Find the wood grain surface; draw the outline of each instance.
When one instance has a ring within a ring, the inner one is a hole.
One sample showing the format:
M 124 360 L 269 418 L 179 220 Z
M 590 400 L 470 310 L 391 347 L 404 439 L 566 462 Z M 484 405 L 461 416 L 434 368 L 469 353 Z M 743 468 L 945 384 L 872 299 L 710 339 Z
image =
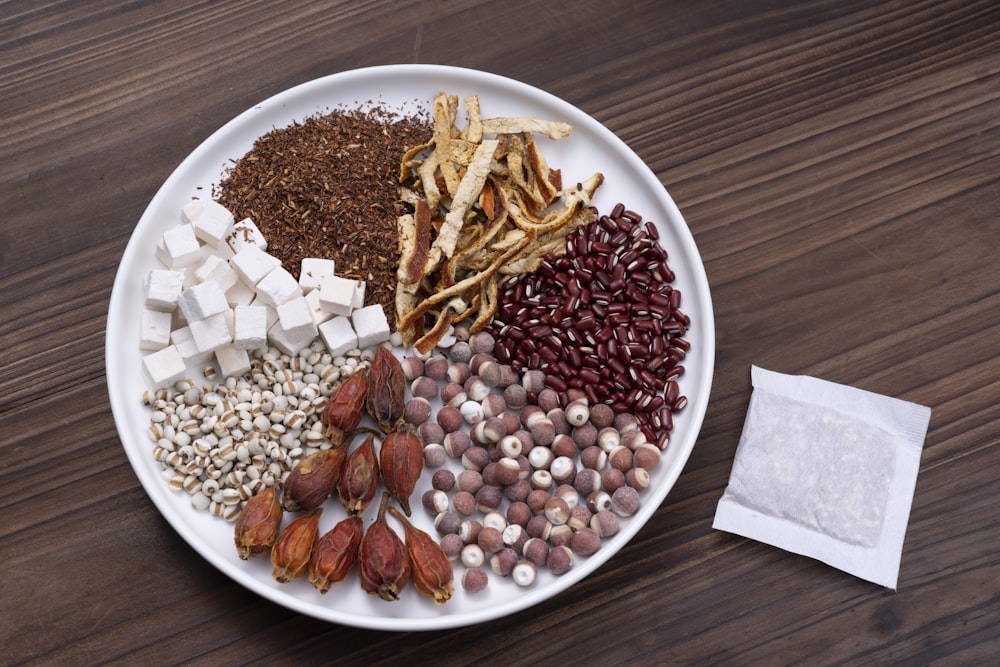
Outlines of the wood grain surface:
M 268 2 L 0 1 L 0 509 L 0 644 L 5 664 L 887 664 L 995 664 L 1000 651 L 1000 310 L 1000 5 L 993 0 L 920 0 L 903 2 L 739 0 L 717 2 L 582 0 L 575 2 Z M 128 464 L 110 413 L 104 365 L 104 333 L 112 282 L 130 233 L 153 194 L 183 158 L 218 127 L 258 101 L 301 82 L 350 68 L 391 63 L 434 63 L 472 67 L 515 78 L 560 96 L 609 126 L 647 162 L 679 205 L 700 247 L 713 293 L 718 343 L 711 401 L 698 443 L 674 490 L 637 536 L 597 572 L 549 601 L 482 626 L 423 633 L 376 632 L 324 623 L 272 604 L 229 580 L 194 552 L 157 512 Z M 749 365 L 825 378 L 932 407 L 895 593 L 803 557 L 711 528 L 715 507 L 727 483 L 749 398 Z

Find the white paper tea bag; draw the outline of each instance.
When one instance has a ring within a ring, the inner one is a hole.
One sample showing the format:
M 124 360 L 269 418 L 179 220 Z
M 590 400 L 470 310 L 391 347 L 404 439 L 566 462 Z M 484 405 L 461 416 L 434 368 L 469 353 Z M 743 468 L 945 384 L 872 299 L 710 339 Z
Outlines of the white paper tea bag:
M 718 505 L 713 527 L 805 555 L 869 581 L 896 589 L 901 552 L 931 409 L 916 404 L 808 376 L 792 376 L 752 367 L 753 392 L 728 485 Z

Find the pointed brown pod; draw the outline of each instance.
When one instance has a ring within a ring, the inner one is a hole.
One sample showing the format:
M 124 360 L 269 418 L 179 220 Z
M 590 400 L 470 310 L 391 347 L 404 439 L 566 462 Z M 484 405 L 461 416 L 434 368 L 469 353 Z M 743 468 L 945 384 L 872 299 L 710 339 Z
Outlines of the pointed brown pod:
M 344 449 L 328 449 L 318 451 L 305 457 L 293 468 L 283 484 L 282 508 L 288 511 L 308 511 L 320 506 L 336 489 L 346 455 Z
M 276 487 L 266 487 L 247 501 L 236 520 L 234 537 L 239 557 L 245 560 L 264 554 L 272 548 L 278 537 L 283 514 Z
M 405 544 L 410 562 L 411 576 L 414 586 L 421 594 L 433 598 L 436 604 L 441 605 L 450 599 L 454 591 L 453 581 L 454 575 L 452 563 L 440 545 L 432 536 L 416 527 L 400 512 L 391 506 L 389 510 L 404 526 Z
M 362 369 L 355 372 L 341 384 L 333 394 L 328 398 L 321 416 L 321 422 L 324 428 L 324 436 L 332 443 L 334 448 L 342 448 L 346 443 L 346 439 L 358 426 L 363 416 L 369 385 L 367 372 Z
M 411 515 L 409 500 L 422 473 L 424 461 L 422 441 L 409 427 L 389 433 L 383 440 L 379 454 L 379 462 L 382 479 L 387 490 L 403 509 L 407 516 Z
M 400 593 L 409 582 L 410 570 L 409 560 L 404 543 L 388 524 L 385 516 L 390 496 L 384 492 L 376 520 L 365 533 L 360 545 L 358 559 L 359 577 L 363 590 L 388 601 L 398 600 Z
M 360 445 L 348 455 L 343 467 L 338 485 L 339 497 L 349 516 L 358 516 L 366 510 L 373 500 L 376 493 L 380 477 L 379 463 L 374 443 L 374 435 L 369 434 Z
M 392 351 L 384 346 L 378 346 L 369 373 L 369 384 L 366 402 L 366 408 L 370 416 L 376 421 L 383 433 L 388 433 L 395 429 L 402 419 L 405 406 L 406 378 L 401 363 Z
M 319 518 L 322 512 L 322 508 L 318 508 L 293 520 L 284 530 L 272 549 L 271 554 L 271 562 L 274 568 L 272 575 L 275 580 L 281 584 L 302 576 L 306 573 L 313 549 L 318 537 L 318 528 Z
M 319 538 L 313 549 L 308 568 L 310 583 L 322 593 L 326 593 L 333 584 L 344 580 L 358 558 L 360 544 L 364 534 L 362 518 L 358 517 L 348 517 L 337 523 L 334 527 Z

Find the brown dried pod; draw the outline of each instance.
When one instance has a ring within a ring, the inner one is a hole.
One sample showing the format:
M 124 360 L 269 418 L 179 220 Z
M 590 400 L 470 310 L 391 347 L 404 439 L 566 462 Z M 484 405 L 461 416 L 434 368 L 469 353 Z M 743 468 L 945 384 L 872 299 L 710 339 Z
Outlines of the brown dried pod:
M 272 575 L 277 582 L 284 583 L 304 575 L 307 571 L 313 549 L 318 537 L 318 528 L 319 518 L 322 512 L 322 508 L 317 508 L 293 520 L 284 530 L 271 551 L 271 563 L 274 568 Z
M 375 522 L 366 531 L 360 544 L 358 557 L 359 577 L 363 590 L 388 601 L 398 600 L 400 593 L 410 581 L 410 566 L 405 544 L 388 524 L 385 517 L 390 495 L 384 491 Z
M 276 488 L 272 486 L 265 488 L 248 500 L 235 521 L 235 543 L 240 559 L 247 560 L 265 553 L 271 549 L 277 540 L 283 515 Z
M 378 346 L 369 371 L 369 385 L 366 403 L 367 412 L 376 422 L 384 434 L 393 431 L 402 420 L 405 408 L 406 388 L 406 379 L 402 364 L 391 350 L 384 346 Z
M 379 454 L 379 461 L 382 479 L 387 490 L 403 509 L 407 517 L 411 515 L 409 500 L 421 475 L 424 463 L 423 446 L 418 436 L 409 428 L 389 433 L 383 440 Z
M 344 580 L 358 558 L 360 544 L 364 534 L 363 523 L 361 517 L 348 517 L 338 522 L 334 527 L 319 538 L 313 549 L 308 568 L 309 582 L 322 593 L 326 593 L 332 585 Z
M 340 499 L 347 512 L 348 516 L 358 516 L 364 512 L 372 502 L 377 491 L 380 475 L 378 458 L 374 444 L 374 435 L 369 434 L 360 445 L 347 456 L 340 477 L 337 487 Z
M 359 425 L 364 413 L 364 408 L 369 388 L 369 381 L 366 369 L 359 369 L 340 385 L 334 393 L 329 397 L 321 414 L 321 422 L 324 427 L 324 436 L 332 443 L 334 448 L 343 447 L 346 443 L 346 439 Z
M 336 489 L 346 455 L 345 449 L 335 449 L 320 450 L 303 458 L 291 471 L 283 484 L 282 508 L 288 511 L 308 511 L 319 507 Z
M 390 507 L 388 511 L 401 522 L 404 528 L 405 545 L 410 562 L 411 574 L 414 586 L 421 594 L 433 598 L 436 604 L 441 605 L 450 599 L 454 591 L 454 573 L 451 561 L 439 543 L 427 533 L 414 526 L 405 516 L 394 507 Z

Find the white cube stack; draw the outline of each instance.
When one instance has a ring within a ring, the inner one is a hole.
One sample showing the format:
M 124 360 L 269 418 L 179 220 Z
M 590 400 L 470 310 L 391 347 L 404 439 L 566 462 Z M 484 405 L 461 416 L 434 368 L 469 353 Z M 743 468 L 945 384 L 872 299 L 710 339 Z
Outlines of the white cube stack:
M 367 348 L 389 340 L 390 332 L 382 305 L 364 306 L 366 282 L 337 276 L 333 259 L 304 258 L 297 281 L 267 249 L 267 241 L 250 218 L 235 222 L 233 214 L 215 201 L 198 199 L 190 201 L 180 209 L 180 223 L 165 232 L 156 247 L 156 256 L 166 267 L 151 270 L 145 278 L 139 346 L 146 353 L 142 363 L 154 387 L 171 384 L 214 362 L 224 377 L 243 375 L 251 371 L 250 352 L 272 345 L 293 356 L 321 337 L 332 355 L 341 355 L 354 348 Z

